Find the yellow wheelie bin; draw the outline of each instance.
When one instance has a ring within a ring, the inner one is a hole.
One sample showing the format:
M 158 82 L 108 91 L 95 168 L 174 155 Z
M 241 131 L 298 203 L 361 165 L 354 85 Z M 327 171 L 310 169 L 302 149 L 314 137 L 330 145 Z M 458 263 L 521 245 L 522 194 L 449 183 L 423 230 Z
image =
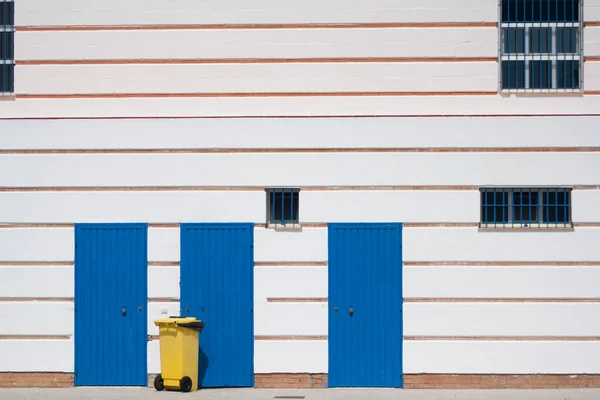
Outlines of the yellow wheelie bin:
M 204 322 L 197 320 L 193 317 L 172 317 L 168 318 L 155 320 L 154 324 L 159 327 L 160 346 L 161 373 L 154 379 L 154 386 L 156 390 L 161 391 L 165 389 L 186 392 L 195 391 L 198 387 L 198 365 L 199 343 L 199 334 L 202 330 L 204 326 Z

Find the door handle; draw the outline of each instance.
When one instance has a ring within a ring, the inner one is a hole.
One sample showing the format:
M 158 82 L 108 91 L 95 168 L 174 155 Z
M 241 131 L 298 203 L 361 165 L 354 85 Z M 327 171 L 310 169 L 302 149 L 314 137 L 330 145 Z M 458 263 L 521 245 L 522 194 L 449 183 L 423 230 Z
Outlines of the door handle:
M 126 307 L 122 307 L 122 311 L 121 309 L 122 315 L 126 315 L 127 311 Z
M 351 306 L 348 311 L 351 316 L 354 314 L 354 310 Z

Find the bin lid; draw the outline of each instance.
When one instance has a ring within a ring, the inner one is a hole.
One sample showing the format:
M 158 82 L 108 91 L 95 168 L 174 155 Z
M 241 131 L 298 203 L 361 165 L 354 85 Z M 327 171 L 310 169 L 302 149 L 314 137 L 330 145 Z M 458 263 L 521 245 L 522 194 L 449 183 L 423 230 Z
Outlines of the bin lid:
M 153 321 L 156 326 L 165 325 L 177 325 L 187 323 L 195 322 L 198 320 L 194 317 L 169 317 L 171 318 L 166 318 Z

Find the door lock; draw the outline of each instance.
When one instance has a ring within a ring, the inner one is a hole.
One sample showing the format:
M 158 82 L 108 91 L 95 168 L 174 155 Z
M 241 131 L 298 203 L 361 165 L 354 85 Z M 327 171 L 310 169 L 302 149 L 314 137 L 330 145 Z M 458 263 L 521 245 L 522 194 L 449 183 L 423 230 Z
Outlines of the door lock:
M 122 311 L 121 309 L 122 315 L 126 315 L 127 311 L 128 310 L 124 307 L 122 307 Z
M 354 310 L 351 306 L 348 311 L 351 316 L 354 314 Z
M 337 312 L 339 310 L 337 309 L 339 308 L 335 307 L 333 308 L 334 312 Z

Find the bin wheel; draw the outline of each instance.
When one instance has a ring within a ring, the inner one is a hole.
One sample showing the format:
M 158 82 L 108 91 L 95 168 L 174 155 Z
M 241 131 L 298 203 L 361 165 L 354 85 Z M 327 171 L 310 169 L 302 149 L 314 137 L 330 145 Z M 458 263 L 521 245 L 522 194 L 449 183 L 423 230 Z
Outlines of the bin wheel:
M 164 390 L 165 386 L 164 385 L 164 381 L 161 374 L 160 374 L 156 376 L 154 380 L 154 387 L 157 391 L 161 391 Z
M 192 380 L 190 377 L 186 376 L 184 376 L 180 381 L 180 388 L 182 392 L 190 392 L 192 388 Z

